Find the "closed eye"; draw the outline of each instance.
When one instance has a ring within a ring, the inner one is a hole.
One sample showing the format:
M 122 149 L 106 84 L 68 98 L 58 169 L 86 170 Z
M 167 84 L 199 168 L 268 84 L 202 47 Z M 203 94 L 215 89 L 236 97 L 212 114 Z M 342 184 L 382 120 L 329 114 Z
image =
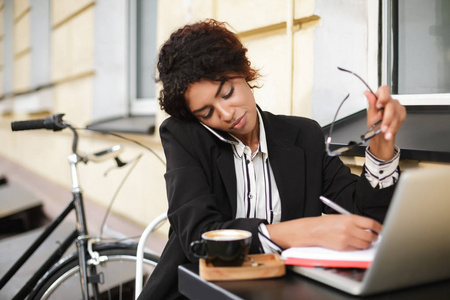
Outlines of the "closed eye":
M 234 85 L 233 87 L 232 85 L 230 90 L 226 95 L 222 96 L 222 99 L 226 99 L 225 100 L 229 98 L 233 95 L 234 91 Z
M 213 113 L 213 109 L 212 108 L 208 110 L 206 114 L 207 115 L 205 115 L 200 118 L 205 119 L 209 119 L 207 118 L 211 117 L 212 113 Z

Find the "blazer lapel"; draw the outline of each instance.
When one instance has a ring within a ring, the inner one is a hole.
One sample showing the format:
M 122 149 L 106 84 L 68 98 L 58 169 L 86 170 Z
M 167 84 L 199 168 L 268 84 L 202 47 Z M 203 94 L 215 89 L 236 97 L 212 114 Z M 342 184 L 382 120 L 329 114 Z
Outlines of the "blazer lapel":
M 281 221 L 298 218 L 304 216 L 305 190 L 305 185 L 306 181 L 305 172 L 305 158 L 303 149 L 293 145 L 298 133 L 298 129 L 286 122 L 281 122 L 270 114 L 263 113 L 264 124 L 266 132 L 270 161 L 280 196 L 282 210 Z

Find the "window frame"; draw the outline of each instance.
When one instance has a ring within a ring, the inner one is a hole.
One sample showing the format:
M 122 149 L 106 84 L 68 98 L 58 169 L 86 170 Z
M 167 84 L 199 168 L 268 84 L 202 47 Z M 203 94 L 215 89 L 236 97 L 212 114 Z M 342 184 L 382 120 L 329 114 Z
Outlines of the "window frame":
M 12 97 L 13 93 L 13 74 L 14 62 L 13 39 L 13 29 L 14 25 L 13 10 L 14 1 L 4 1 L 2 10 L 3 16 L 2 23 L 3 30 L 2 43 L 2 60 L 1 64 L 2 72 L 2 98 Z
M 129 97 L 128 106 L 129 114 L 134 116 L 145 115 L 155 115 L 157 111 L 157 104 L 156 93 L 153 97 L 145 98 L 137 98 L 137 86 L 138 82 L 137 73 L 137 42 L 138 44 L 137 35 L 138 30 L 137 17 L 137 0 L 129 1 L 129 66 L 128 70 L 129 76 L 128 87 Z M 156 31 L 157 22 L 155 22 L 155 29 Z M 157 42 L 155 38 L 155 49 Z M 153 2 L 158 0 L 149 0 Z M 155 84 L 155 91 L 156 89 L 156 82 Z
M 391 0 L 380 0 L 378 6 L 381 14 L 381 23 L 375 29 L 373 25 L 369 28 L 370 34 L 375 35 L 380 29 L 381 33 L 380 41 L 381 39 L 380 60 L 380 81 L 382 85 L 387 85 L 391 86 L 391 75 L 390 68 L 392 68 L 391 63 L 391 59 L 393 44 L 391 32 L 391 27 L 392 11 L 390 6 Z M 404 105 L 414 106 L 423 105 L 427 106 L 444 105 L 450 105 L 450 93 L 439 93 L 437 94 L 393 94 L 393 97 L 399 100 Z M 371 10 L 369 8 L 369 15 Z

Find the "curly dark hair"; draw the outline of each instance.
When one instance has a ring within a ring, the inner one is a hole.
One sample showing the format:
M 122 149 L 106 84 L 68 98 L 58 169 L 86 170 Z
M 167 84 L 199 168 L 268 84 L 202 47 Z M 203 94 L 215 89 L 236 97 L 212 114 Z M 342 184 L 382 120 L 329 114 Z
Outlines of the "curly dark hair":
M 210 19 L 185 26 L 172 33 L 170 37 L 162 46 L 159 55 L 157 66 L 159 77 L 156 81 L 162 83 L 159 99 L 160 108 L 175 118 L 186 120 L 195 120 L 187 105 L 184 95 L 189 85 L 204 79 L 219 81 L 225 81 L 229 79 L 231 73 L 240 74 L 249 84 L 260 76 L 257 70 L 252 68 L 246 56 L 247 49 L 242 44 L 236 34 L 228 30 L 226 24 Z

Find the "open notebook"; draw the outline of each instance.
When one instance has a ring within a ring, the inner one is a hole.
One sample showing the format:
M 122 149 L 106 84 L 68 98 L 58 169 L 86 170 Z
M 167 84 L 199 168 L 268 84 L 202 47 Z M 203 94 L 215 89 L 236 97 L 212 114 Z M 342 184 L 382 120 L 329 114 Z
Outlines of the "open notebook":
M 373 249 L 369 250 L 369 269 L 333 268 L 296 266 L 290 266 L 296 272 L 354 295 L 368 295 L 450 278 L 450 167 L 408 170 L 403 172 L 397 186 L 383 226 L 382 238 Z M 286 257 L 292 256 L 287 249 L 282 255 Z M 326 255 L 319 258 L 326 261 Z M 332 254 L 329 258 L 333 258 Z
M 348 268 L 358 268 L 367 269 L 371 265 L 376 253 L 380 239 L 380 237 L 377 242 L 373 243 L 372 247 L 366 250 L 350 251 L 337 251 L 319 247 L 301 247 L 288 249 L 282 252 L 282 258 L 285 262 L 286 265 L 294 265 L 308 267 Z

